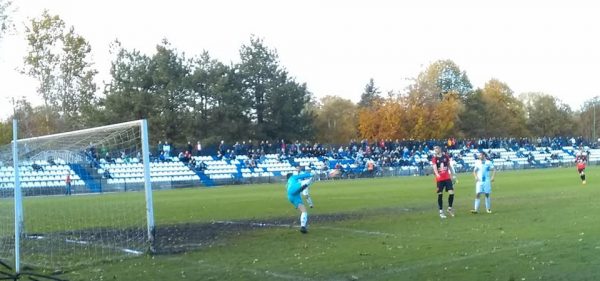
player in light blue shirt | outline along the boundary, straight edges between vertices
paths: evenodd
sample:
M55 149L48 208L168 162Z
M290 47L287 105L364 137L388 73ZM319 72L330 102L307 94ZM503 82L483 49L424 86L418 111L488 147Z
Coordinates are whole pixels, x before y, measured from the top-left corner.
M313 181L304 181L312 178L312 174L304 172L294 175L291 173L287 174L287 193L288 199L292 205L301 212L300 221L301 226L300 231L303 233L307 233L307 229L308 215L307 210L302 200L301 194Z
M491 189L491 184L494 180L495 175L496 171L492 161L487 158L485 152L480 152L480 160L476 162L473 172L476 182L476 196L474 204L474 208L471 212L475 214L478 213L480 202L480 195L485 193L485 201L486 209L487 213L491 213L491 201L490 197Z

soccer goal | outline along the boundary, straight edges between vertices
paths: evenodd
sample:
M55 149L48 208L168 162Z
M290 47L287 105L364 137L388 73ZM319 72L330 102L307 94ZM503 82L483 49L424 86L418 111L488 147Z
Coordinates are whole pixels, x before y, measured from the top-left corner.
M18 138L17 123L13 122L13 143L0 149L0 262L6 267L14 266L16 273L30 268L47 271L59 271L85 265L137 256L152 250L154 235L154 220L150 179L150 171L147 120L129 122L33 138ZM126 175L137 175L135 182L118 182L112 181L116 172ZM123 192L136 189L140 192Z

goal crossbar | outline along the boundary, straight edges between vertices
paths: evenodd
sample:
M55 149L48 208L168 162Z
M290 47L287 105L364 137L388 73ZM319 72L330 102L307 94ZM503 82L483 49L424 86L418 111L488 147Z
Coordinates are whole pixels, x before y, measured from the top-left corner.
M77 135L88 134L93 132L113 130L117 129L130 127L136 125L141 126L143 120L137 120L115 124L92 128L79 130L60 133L29 138L21 139L17 140L18 143L22 143L47 139L54 138L60 138Z

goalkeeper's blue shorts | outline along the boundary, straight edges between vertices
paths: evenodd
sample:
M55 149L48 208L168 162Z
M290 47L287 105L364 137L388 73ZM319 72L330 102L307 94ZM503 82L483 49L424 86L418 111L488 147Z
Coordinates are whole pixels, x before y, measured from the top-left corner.
M288 187L287 193L288 199L294 206L297 209L299 204L303 204L301 196L302 188L302 186L299 182Z
M302 197L301 199L300 193L296 193L298 194L288 194L288 199L292 205L296 208L301 204L303 204Z

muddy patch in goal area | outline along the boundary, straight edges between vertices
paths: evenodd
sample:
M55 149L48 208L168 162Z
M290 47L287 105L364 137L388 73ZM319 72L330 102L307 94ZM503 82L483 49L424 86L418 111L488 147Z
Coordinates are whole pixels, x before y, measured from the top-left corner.
M153 244L148 243L147 229L143 228L116 229L106 228L91 229L33 236L29 236L27 240L32 239L39 243L45 240L57 244L68 244L62 249L85 248L99 250L104 253L112 252L116 255L127 256L135 256L151 252L155 254L176 254L221 244L242 235L246 232L269 228L288 228L292 231L297 231L299 227L298 216L291 217L281 217L266 219L232 220L217 220L209 222L195 222L175 224L156 224ZM384 233L338 228L329 226L328 222L337 222L349 220L357 220L374 215L407 213L421 210L396 207L365 210L357 212L310 215L309 223L314 231L321 229L335 230L358 233L366 235L389 235ZM39 247L35 250L42 251L53 248Z
M65 269L142 255L152 253L160 255L176 254L226 244L230 241L249 232L263 229L276 228L288 229L292 232L297 232L299 227L298 216L293 216L265 219L231 220L217 220L209 222L195 222L175 224L165 224L157 223L153 243L148 243L148 235L146 227L128 228L112 228L108 227L48 233L26 233L21 239L24 263L39 268L54 268ZM426 211L430 209L395 207L364 210L350 212L310 215L310 224L312 231L341 231L359 235L382 236L395 236L395 234L375 231L356 229L349 227L337 227L330 222L338 222L364 219L372 216L395 215ZM6 245L14 245L14 237L1 237L0 242Z
M149 253L160 254L175 254L198 249L224 243L229 238L242 235L249 231L268 228L287 228L296 232L299 226L296 217L244 220L224 220L207 222L172 224L157 224L153 243L148 242L147 228L111 228L107 227L48 233L25 233L21 241L22 249L26 254L24 258L27 263L34 266L51 267L56 265L70 267L76 265L91 264L99 260L111 260L115 258L124 258L128 256L137 256ZM310 221L311 225L318 225L325 222L332 222L361 218L364 214L338 214L310 215ZM14 237L0 237L0 243L9 249L14 248ZM0 262L4 256L0 254Z
M292 231L298 231L299 225L298 216L280 218L240 220L217 220L210 222L177 224L173 225L165 225L157 224L154 245L154 253L159 254L174 254L213 246L222 243L226 243L227 239L235 239L236 236L240 236L249 231L268 228L288 228ZM341 231L363 235L386 236L395 236L395 234L374 231L370 231L347 228L337 228L329 225L328 222L338 222L352 220L360 220L372 216L391 215L395 216L417 212L431 212L431 206L421 206L410 208L398 206L339 213L334 213L313 215L309 215L309 224L315 232L319 229L328 230ZM437 210L435 214L437 218Z
M229 238L241 235L249 231L268 228L289 228L296 231L299 226L296 218L275 218L271 219L251 220L222 220L205 223L190 223L171 225L157 225L154 244L154 252L157 254L174 254L209 247L221 243ZM331 222L348 220L362 218L362 214L335 213L337 214L310 215L310 221L311 225L318 224L322 222Z

